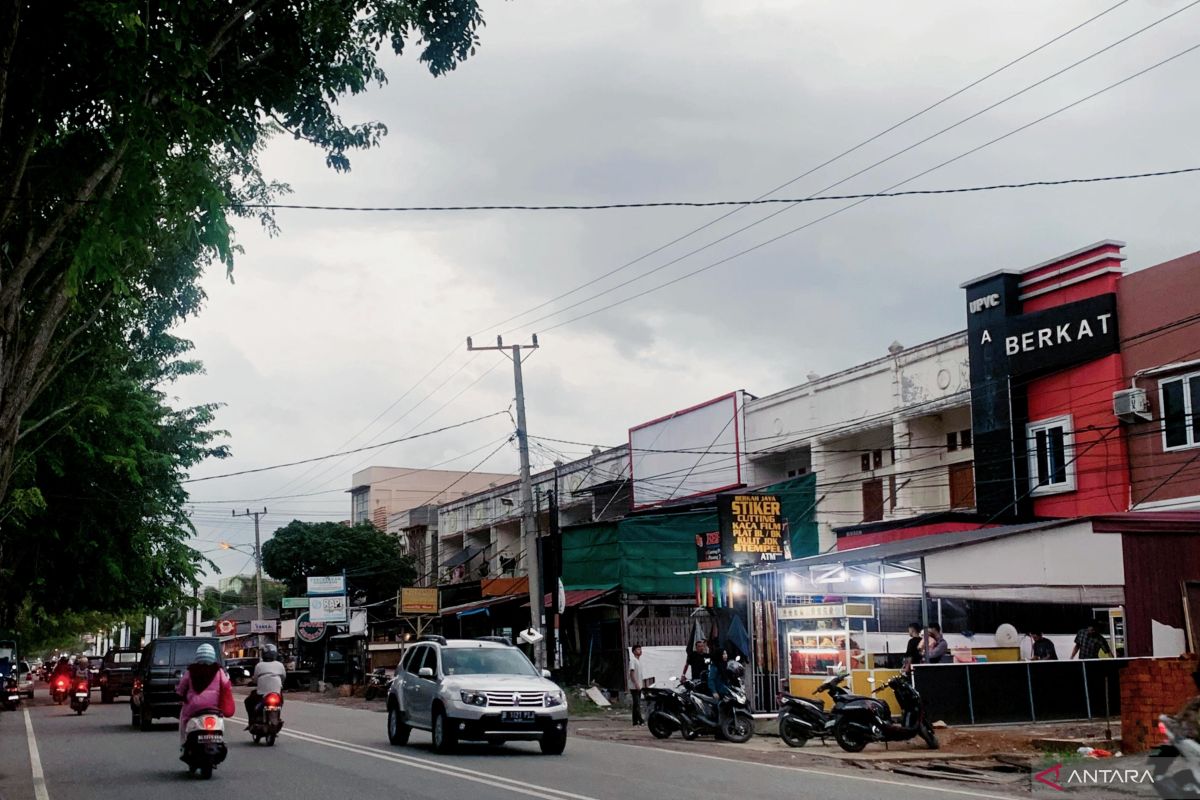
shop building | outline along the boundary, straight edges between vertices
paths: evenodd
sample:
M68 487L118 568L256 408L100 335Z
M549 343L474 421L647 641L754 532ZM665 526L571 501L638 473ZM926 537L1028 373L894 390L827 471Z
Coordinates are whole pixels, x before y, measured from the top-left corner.
M381 530L387 529L390 516L395 513L427 504L444 502L453 497L461 497L513 479L512 475L508 474L397 467L372 466L355 472L352 476L350 519L353 523L371 522Z

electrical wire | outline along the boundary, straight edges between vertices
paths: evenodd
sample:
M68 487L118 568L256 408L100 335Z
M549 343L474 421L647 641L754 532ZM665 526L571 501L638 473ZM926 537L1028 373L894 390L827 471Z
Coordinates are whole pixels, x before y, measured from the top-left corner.
M1114 175L1056 179L1031 180L1020 182L957 187L831 195L817 194L795 198L728 199L701 201L638 201L596 204L519 205L397 206L346 206L279 204L263 204L244 207L248 208L358 212L546 211L581 211L666 208L702 208L728 206L746 207L783 204L794 206L806 203L864 199L892 198L913 196L959 194L1122 181L1179 175L1200 172L1200 167L1186 167L1174 169ZM448 357L437 364L427 375L443 364ZM859 172L847 177L844 182L863 173Z
M506 411L499 411L454 424L413 435L400 438L379 444L371 445L344 452L333 453L296 461L221 474L187 479L179 483L192 483L257 473L315 462L346 455L385 447L399 443L427 437L439 433L463 427L467 425L507 413Z

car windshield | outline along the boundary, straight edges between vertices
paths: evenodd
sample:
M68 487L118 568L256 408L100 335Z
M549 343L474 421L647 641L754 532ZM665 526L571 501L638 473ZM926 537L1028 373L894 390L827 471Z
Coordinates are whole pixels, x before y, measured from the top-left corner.
M491 648L473 647L471 648L446 648L442 649L443 672L447 675L487 674L516 675L530 676L538 674L531 663L522 652L514 648Z

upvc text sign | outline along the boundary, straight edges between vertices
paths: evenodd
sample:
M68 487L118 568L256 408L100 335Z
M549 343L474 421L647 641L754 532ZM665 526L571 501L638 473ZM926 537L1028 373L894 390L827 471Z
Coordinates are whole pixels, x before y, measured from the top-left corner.
M782 504L779 496L768 494L730 494L717 496L717 505L723 560L727 566L745 566L782 561L790 558L790 543L787 537L787 523L782 513Z
M971 331L973 349L993 350L1007 359L1009 375L1013 377L1054 371L1090 361L1117 352L1119 348L1119 336L1117 322L1116 295L1111 293L1040 311L1006 318L1001 322Z
M348 606L345 594L334 596L322 596L310 598L309 619L314 622L333 623L345 623L348 619Z

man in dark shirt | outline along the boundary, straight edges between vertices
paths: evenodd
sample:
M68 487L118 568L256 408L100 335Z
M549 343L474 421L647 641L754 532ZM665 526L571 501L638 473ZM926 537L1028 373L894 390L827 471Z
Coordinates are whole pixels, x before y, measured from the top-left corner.
M1032 649L1031 660L1058 660L1055 645L1049 640L1044 638L1042 632L1032 632L1031 637L1033 642Z
M699 639L688 654L684 671L691 679L701 681L700 691L703 693L707 692L708 665L710 660L707 641L703 639Z
M908 632L909 638L906 649L904 658L907 665L918 663L922 660L920 652L921 639L921 624L913 622L908 627Z
M1072 652L1072 658L1087 659L1098 658L1101 651L1106 652L1111 658L1113 654L1107 641L1099 632L1095 623L1089 623L1086 627L1080 630L1075 637L1075 645Z

